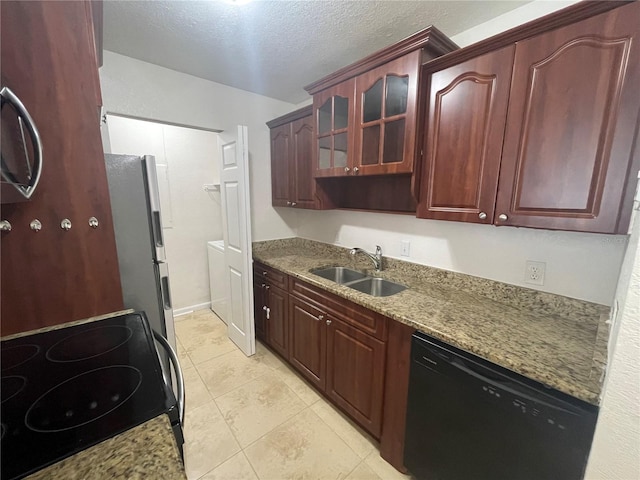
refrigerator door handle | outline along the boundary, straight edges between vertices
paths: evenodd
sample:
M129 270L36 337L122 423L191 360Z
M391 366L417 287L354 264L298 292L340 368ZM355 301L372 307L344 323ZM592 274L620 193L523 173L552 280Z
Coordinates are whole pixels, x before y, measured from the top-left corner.
M151 210L153 238L157 261L162 262L166 260L166 256L164 250L164 245L162 229L160 199L155 161L155 157L150 155L144 155L143 160L144 169L146 172L146 177L150 210Z
M164 309L168 310L172 308L170 291L169 282L168 276L162 276L161 281L162 300Z

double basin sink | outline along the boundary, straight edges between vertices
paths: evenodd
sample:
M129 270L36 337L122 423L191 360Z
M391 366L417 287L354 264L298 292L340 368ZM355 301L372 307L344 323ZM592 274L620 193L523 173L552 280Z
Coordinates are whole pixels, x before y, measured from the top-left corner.
M310 270L311 273L339 284L369 295L376 297L384 297L396 294L406 289L407 287L390 281L375 277L368 276L361 272L342 267L325 267Z

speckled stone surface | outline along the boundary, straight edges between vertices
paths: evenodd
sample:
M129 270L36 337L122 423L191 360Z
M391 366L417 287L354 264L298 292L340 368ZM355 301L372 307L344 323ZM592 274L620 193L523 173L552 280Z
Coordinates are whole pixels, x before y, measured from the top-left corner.
M393 296L376 298L311 274L310 269L326 266L343 266L374 274L371 262L363 255L350 256L347 249L298 238L253 243L253 259L371 309L497 364L595 405L599 404L607 354L609 307L601 305L416 264L385 258L383 270L378 276L406 285L408 289Z
M97 480L104 479L114 480L118 479L127 480L145 479L186 480L185 472L173 434L168 417L163 414L123 433L87 449L26 477L30 480L84 480L88 479Z

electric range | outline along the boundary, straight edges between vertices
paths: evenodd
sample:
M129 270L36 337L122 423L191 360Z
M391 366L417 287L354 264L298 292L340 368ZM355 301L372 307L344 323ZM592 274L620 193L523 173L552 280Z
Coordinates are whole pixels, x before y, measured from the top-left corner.
M164 381L152 333L144 313L133 313L0 342L1 368L1 479L5 480L21 478L164 413L168 413L174 429L178 446L182 447L182 436L175 426L178 414L175 399Z

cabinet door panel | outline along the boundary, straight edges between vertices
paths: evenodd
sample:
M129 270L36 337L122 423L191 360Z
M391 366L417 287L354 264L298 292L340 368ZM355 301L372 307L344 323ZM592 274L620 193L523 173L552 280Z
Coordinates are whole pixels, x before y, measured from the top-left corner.
M292 134L292 154L291 159L292 163L291 168L293 172L293 183L291 187L293 203L294 201L297 207L304 208L316 208L318 203L316 196L316 182L313 176L312 151L313 147L313 116L309 116L295 121L291 124Z
M264 278L257 276L254 271L253 293L254 297L254 313L255 333L257 338L268 344L268 340L266 326L266 316L263 308L266 304L264 294Z
M289 167L291 155L291 129L290 124L286 124L272 128L270 133L271 137L271 158L272 198L272 206L287 206L291 203L290 192L290 188Z
M514 51L514 47L510 46L432 74L430 79L427 133L424 137L425 166L422 171L422 189L417 213L417 217L483 223L492 223L500 165L500 161Z
M288 343L288 293L270 285L266 295L267 298L266 303L269 309L269 317L266 322L268 331L268 342L270 346L284 357L288 358L289 354Z
M291 296L290 301L289 330L290 354L289 358L292 365L320 390L324 390L326 383L326 327L322 312L317 308L301 300Z
M353 126L354 104L353 100L355 85L355 79L350 79L314 95L313 103L314 120L316 127L315 140L313 148L314 177L331 177L348 175L350 171L346 169L351 163L353 144Z
M413 169L415 150L415 133L417 90L420 59L420 51L415 51L410 53L361 75L356 78L354 141L355 141L353 167L358 167L357 175L377 175L397 173L411 173Z
M379 438L381 428L385 357L385 344L380 341L353 328L332 316L328 330L327 353L327 394L375 437Z
M517 44L496 214L507 214L507 220L495 222L500 224L613 233L618 229L621 200L624 195L628 167L633 154L633 136L638 127L640 50L637 45L640 32L640 5L631 4L581 22L549 32Z

